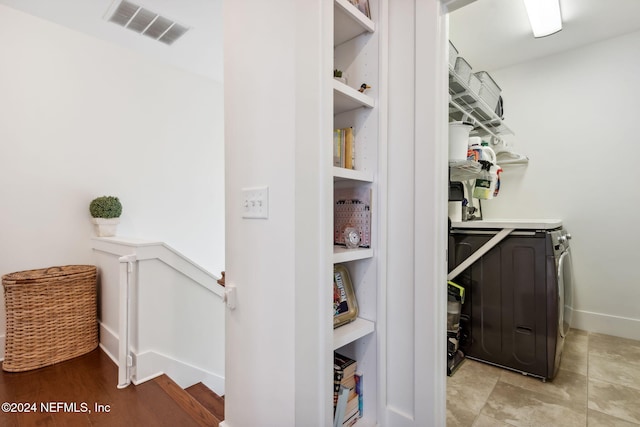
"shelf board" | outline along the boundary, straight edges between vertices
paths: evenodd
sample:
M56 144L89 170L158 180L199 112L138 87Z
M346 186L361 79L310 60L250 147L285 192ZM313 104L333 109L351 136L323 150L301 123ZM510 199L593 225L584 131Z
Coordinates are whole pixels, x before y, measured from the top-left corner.
M334 47L354 38L363 33L371 33L375 31L375 25L373 21L367 17L359 10L347 0L334 0Z
M334 115L359 108L363 107L368 108L372 108L376 105L374 99L343 83L337 80L333 79L334 97Z
M373 182L373 173L369 171L362 171L337 167L333 167L333 171L334 181L345 180L354 180L366 182Z
M346 345L375 331L375 323L371 321L361 318L357 318L354 321L334 329L333 336L333 349L335 350Z
M529 163L529 158L524 155L512 152L501 152L501 159L497 163L502 166L507 165L525 165Z
M374 253L372 248L359 248L349 249L345 247L341 246L334 246L333 263L340 263L358 260L372 258Z
M449 65L449 86L450 92L449 96L450 112L458 112L462 114L462 119L467 121L470 117L476 126L480 127L472 132L479 133L485 133L498 139L503 139L499 136L507 134L513 135L513 132L506 126L501 118L487 104L480 96L470 89L468 82L464 81Z

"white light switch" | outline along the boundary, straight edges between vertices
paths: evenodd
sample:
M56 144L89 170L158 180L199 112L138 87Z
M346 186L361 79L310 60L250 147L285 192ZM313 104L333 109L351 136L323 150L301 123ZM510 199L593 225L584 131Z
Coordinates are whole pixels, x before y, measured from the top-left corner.
M253 188L242 188L242 217L252 219L268 219L268 187L257 187Z

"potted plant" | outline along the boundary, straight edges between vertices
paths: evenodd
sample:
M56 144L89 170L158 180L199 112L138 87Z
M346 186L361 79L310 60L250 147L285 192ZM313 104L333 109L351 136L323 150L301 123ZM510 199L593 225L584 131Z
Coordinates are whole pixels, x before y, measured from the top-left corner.
M334 78L337 80L341 81L341 82L346 84L346 78L343 78L343 71L338 69L334 69Z
M90 213L92 217L92 221L96 227L96 233L98 237L106 237L115 236L117 225L120 221L119 218L122 212L122 205L118 198L113 196L100 196L91 201L89 208Z

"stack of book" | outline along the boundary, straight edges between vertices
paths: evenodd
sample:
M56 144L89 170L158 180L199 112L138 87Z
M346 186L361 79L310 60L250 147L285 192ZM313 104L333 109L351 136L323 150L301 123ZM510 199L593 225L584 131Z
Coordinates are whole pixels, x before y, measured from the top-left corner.
M349 127L349 128L334 129L334 140L333 144L334 150L334 166L350 169L355 169L355 158L354 135L353 128Z
M354 425L361 416L362 404L361 375L355 371L357 365L355 360L334 352L334 427L349 427Z

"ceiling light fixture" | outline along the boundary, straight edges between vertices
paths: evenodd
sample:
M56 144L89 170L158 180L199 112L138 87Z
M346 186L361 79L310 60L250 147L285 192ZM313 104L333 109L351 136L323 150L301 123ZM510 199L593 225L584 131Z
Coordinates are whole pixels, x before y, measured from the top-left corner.
M537 38L547 36L556 33L562 29L562 21L559 0L524 0L524 2L532 29L534 37Z

